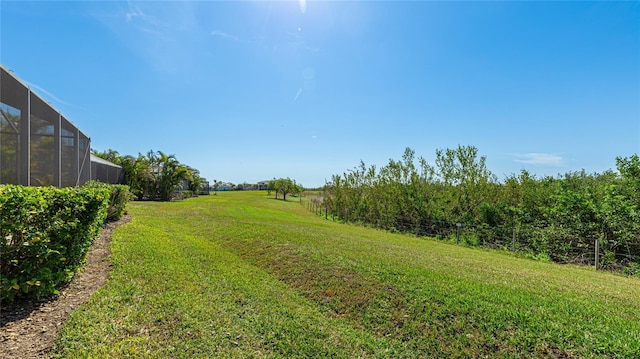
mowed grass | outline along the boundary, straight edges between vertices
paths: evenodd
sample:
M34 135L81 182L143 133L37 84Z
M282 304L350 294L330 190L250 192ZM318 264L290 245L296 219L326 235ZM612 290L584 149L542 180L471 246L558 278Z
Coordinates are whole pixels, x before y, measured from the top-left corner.
M113 269L108 284L92 296L90 301L71 315L57 339L54 354L60 357L249 358L305 357L370 358L581 357L637 358L640 354L640 280L582 268L531 261L500 253L332 222L309 213L295 201L274 200L261 192L227 192L174 203L132 203L128 208L134 219L114 232L112 247Z

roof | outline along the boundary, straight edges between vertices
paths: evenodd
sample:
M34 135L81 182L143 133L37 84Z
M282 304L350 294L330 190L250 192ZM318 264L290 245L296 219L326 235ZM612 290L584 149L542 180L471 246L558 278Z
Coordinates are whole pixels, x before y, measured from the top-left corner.
M122 168L122 167L111 162L91 154L90 157L90 161L93 163L97 163L113 167Z

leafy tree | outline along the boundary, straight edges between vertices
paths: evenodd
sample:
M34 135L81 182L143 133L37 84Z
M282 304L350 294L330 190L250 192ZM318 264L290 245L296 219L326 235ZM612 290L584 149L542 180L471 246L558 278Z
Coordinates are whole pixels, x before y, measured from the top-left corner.
M495 180L491 173L486 167L486 157L482 156L478 158L478 148L471 146L458 146L456 149L436 150L436 164L440 173L440 177L444 185L453 191L454 200L450 209L456 220L469 223L476 221L479 217L478 209L489 188L488 184Z
M629 190L630 201L633 201L636 207L640 207L640 158L636 153L632 156L628 157L620 157L616 158L616 165L624 184Z
M637 155L617 159L618 174L610 171L599 174L589 174L584 171L570 172L562 176L537 178L526 171L508 177L502 184L486 167L486 157L478 155L478 149L472 146L459 146L454 149L436 150L435 168L420 157L416 162L414 150L407 148L401 160L389 160L388 164L378 170L375 166L368 167L361 161L358 166L340 175L334 175L324 188L323 204L342 221L364 223L380 228L424 235L451 235L454 223L461 222L471 238L467 243L515 248L516 241L519 249L539 257L562 262L588 263L593 261L594 242L598 238L606 265L627 263L640 269L640 159Z
M189 180L189 188L195 195L199 191L203 184L204 180L200 175L198 170L182 164L176 159L175 155L168 155L161 151L157 151L150 150L146 155L139 153L137 158L132 156L121 156L117 151L109 149L103 152L94 151L94 155L110 161L122 167L125 172L124 183L129 186L131 192L135 195L138 200L146 199L167 201L171 199L174 193L179 187L184 180Z
M615 258L624 262L640 262L640 161L639 155L634 155L630 157L617 157L616 161L619 177L615 180L605 182L606 187L599 213L601 218L604 235L603 241L605 245L605 250L609 250L614 253Z
M282 194L283 200L287 201L286 200L286 196L289 194L293 194L293 195L301 193L303 189L303 187L295 182L295 180L291 180L289 177L285 178L275 179L269 182L269 190L275 191L275 198L278 198L278 193Z

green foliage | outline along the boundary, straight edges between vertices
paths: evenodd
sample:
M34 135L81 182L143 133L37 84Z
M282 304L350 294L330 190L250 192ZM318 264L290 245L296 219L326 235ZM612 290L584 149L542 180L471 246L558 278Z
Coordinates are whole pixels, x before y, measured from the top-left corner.
M418 166L415 165L414 151L407 147L401 161L390 160L386 166L378 170L373 166L367 168L364 163L342 175L334 175L331 182L325 186L325 201L332 212L344 221L368 223L380 228L387 229L394 228L400 231L414 233L418 235L437 234L443 231L450 231L454 223L461 222L468 225L480 223L479 205L491 199L485 196L493 191L493 178L486 168L484 156L476 160L477 150L473 147L460 146L455 150L438 150L437 169L428 164L423 158L418 158Z
M168 155L159 150L157 153L150 150L146 157L150 160L151 174L152 179L149 182L149 190L150 194L155 196L162 201L170 201L174 193L179 187L182 181L187 179L189 175L188 167L184 166L176 159L175 155Z
M182 190L173 197L174 200L183 200L188 198L197 197L198 195L190 190Z
M467 233L465 243L472 245L484 244L493 247L524 251L537 258L548 258L556 262L592 264L595 258L595 240L599 241L603 266L613 269L640 260L640 160L637 155L617 159L619 175L610 171L599 174L588 174L584 171L570 172L556 178L551 177L537 178L526 171L509 177L500 184L486 167L484 156L478 157L478 150L471 146L459 146L455 149L436 150L436 167L430 166L422 157L415 164L414 151L407 147L401 161L390 160L383 168L368 167L362 162L355 168L341 175L334 175L331 182L325 186L323 203L333 215L347 222L360 223L388 230L447 238L452 238L456 223L461 223Z
M120 156L118 152L110 149L104 152L93 152L97 156L103 158L121 166L124 170L125 174L124 182L138 200L155 200L168 201L172 199L185 180L189 188L181 188L185 190L190 190L193 196L197 196L199 192L203 187L205 180L200 174L198 170L180 163L174 154L168 155L161 151L150 151L145 155L139 153L137 158L130 156ZM180 198L186 198L183 194Z
M199 193L204 187L204 183L205 179L200 176L200 172L196 169L187 166L188 174L187 173L188 186L188 190L191 191L191 196L197 197Z
M96 181L88 181L82 187L97 188L105 188L110 191L106 221L117 221L123 216L127 203L134 198L133 194L129 191L129 187L127 185L107 184Z
M83 263L88 249L97 235L106 217L110 191L106 188L75 188L27 187L7 185L0 188L0 300L11 302L18 297L33 297L37 298L57 293L56 287L60 284L69 281L75 272Z
M296 181L291 179L287 177L288 178L284 178L274 179L269 182L268 193L273 190L275 193L275 198L278 198L278 194L281 194L284 200L286 201L286 196L289 194L296 195L302 192L304 189L301 185L296 183Z
M143 154L139 154L137 158L130 156L123 156L117 163L125 170L125 184L129 186L132 193L135 195L138 200L142 200L145 195L145 184L152 179L149 161Z

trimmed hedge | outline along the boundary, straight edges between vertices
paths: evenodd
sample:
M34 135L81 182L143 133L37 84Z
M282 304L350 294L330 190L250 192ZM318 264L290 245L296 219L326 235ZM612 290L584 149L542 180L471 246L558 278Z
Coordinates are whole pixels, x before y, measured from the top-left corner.
M123 216L126 205L129 201L134 199L134 195L130 191L129 186L125 185L111 184L95 181L88 181L82 187L97 188L106 188L110 190L109 203L106 221L117 221Z
M0 189L0 301L11 302L20 297L38 298L58 293L56 288L59 284L70 281L77 270L85 261L86 254L93 241L97 237L106 218L110 193L108 188L93 188L89 187L77 188L27 187L12 185L2 185Z

